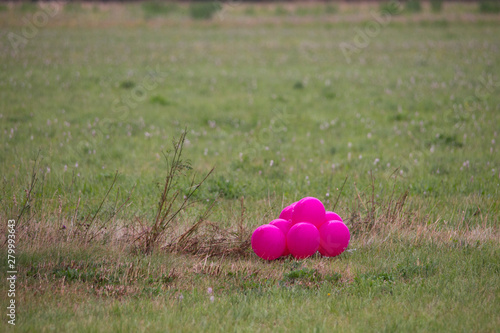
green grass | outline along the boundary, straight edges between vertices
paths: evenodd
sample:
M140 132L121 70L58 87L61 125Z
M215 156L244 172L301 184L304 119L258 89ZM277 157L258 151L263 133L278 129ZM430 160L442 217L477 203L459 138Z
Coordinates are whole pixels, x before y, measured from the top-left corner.
M115 260L110 260L110 253L78 254L62 249L49 259L44 255L37 257L21 257L25 284L36 289L36 293L21 293L19 300L22 304L18 326L23 332L42 328L60 330L72 329L106 331L120 329L135 331L152 330L217 331L219 326L252 332L258 328L268 331L277 327L281 330L304 331L315 329L328 332L332 327L344 331L382 330L453 331L495 330L499 323L496 314L498 310L499 256L498 244L466 245L445 246L424 242L414 244L393 236L388 242L359 247L353 252L332 260L316 258L303 262L281 261L273 264L274 269L254 258L247 261L222 259L213 261L222 267L219 274L196 273L196 263L191 259L157 256L140 258L112 253ZM176 267L177 277L169 278L167 273ZM124 278L126 274L139 277L136 281ZM253 274L245 269L249 264L256 270ZM78 267L84 271L76 278ZM212 295L207 292L208 286L213 289ZM302 264L316 268L302 268ZM214 302L209 301L213 294Z
M149 4L115 5L77 12L61 11L36 31L14 55L7 33L23 34L23 17L30 12L20 6L0 14L0 172L0 214L2 221L17 217L23 207L34 167L38 180L18 226L17 331L288 331L297 332L312 331L496 331L500 325L499 171L500 78L498 18L477 14L477 5L447 5L443 13L432 13L424 7L418 16L397 16L347 61L338 44L355 43L358 32L373 28L373 12L380 8L376 4L368 8L339 5L335 13L320 16L325 7L267 7L259 5L227 7L210 21L193 20L187 15L160 15L149 21ZM228 240L245 241L254 228L277 217L283 206L305 196L316 196L342 216L353 233L349 251L333 259L314 257L299 262L288 258L264 263L247 246L235 251ZM184 157L200 175L217 168L194 198L199 201L175 220L159 247L150 255L141 254L136 240L153 222L167 167L163 154L187 127ZM227 255L207 257L161 247L178 238L216 197L218 201L207 223L191 238ZM1 227L1 253L6 257L5 227ZM460 18L462 10L474 15L474 20ZM181 179L178 186L184 194L188 183ZM0 277L7 271L6 262L1 260ZM0 284L0 293L7 294L7 284ZM116 170L120 172L108 196Z

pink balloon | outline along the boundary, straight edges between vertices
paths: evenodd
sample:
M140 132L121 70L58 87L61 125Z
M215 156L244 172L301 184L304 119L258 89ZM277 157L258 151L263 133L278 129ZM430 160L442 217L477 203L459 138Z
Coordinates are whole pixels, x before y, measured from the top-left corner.
M320 237L318 229L312 224L305 222L295 224L291 227L287 235L287 244L288 248L291 253L295 258L300 259L306 258L312 256L318 249L320 242Z
M254 231L251 238L251 242L252 248L257 255L263 259L268 260L273 260L279 258L283 253L285 249L286 245L285 236L281 230L277 227L273 225L266 224L259 227Z
M290 206L285 207L281 212L279 216L279 219L282 219L291 221L292 219L293 205L288 205Z
M326 222L334 220L341 221L343 222L343 220L337 213L330 211L326 211L325 218Z
M333 257L338 255L345 251L348 246L350 239L350 233L348 228L343 222L339 221L330 221L322 225L319 230L320 240L319 252L324 256L329 257Z
M286 239L288 232L292 226L292 224L290 221L282 219L276 219L272 221L268 224L278 227L283 233ZM286 256L290 254L290 252L285 243L285 249L282 255L282 256Z
M293 210L292 219L292 224L303 222L308 222L314 224L318 229L325 221L325 209L323 203L319 199L312 197L306 197L297 202Z

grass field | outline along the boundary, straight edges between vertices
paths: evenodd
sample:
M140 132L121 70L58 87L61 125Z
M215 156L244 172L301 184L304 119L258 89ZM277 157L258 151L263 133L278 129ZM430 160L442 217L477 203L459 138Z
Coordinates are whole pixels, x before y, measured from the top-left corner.
M195 19L189 5L127 4L75 4L57 8L30 4L0 6L0 86L1 254L0 277L8 277L8 220L15 219L15 297L8 296L9 284L1 283L2 331L186 331L289 331L293 332L438 331L494 332L500 330L500 138L500 15L479 12L478 4L446 4L436 13L424 2L422 12L382 16L377 4L245 4L226 3L209 19ZM336 258L313 257L299 261L287 258L265 263L252 252L248 241L253 229L277 217L283 207L305 196L315 196L343 217L352 234L348 250ZM159 202L172 156L172 142L186 132L182 157L190 164L173 178L173 189L179 189L179 200L189 195L191 175L198 182L215 166L215 170L193 195L191 204L162 226L150 249L146 245L154 233ZM8 325L7 305L12 298L16 303L16 327Z

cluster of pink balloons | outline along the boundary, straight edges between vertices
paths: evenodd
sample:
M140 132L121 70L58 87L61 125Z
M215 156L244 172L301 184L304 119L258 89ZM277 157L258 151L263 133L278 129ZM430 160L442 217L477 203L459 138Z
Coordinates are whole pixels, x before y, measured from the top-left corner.
M347 227L343 222L339 215L334 212L326 211L323 204L319 199L312 197L306 197L284 208L278 218L265 225L258 227L253 233L251 239L252 248L257 255L263 259L268 260L273 260L290 254L299 259L307 258L319 251L322 256L329 257L333 257L342 253L348 246L350 239L350 233Z

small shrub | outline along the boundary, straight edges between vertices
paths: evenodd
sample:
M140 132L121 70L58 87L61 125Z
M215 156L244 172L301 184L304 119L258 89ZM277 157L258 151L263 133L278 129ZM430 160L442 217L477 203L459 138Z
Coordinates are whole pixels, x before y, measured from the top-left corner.
M165 15L175 12L178 10L178 6L176 3L156 1L147 1L143 3L142 4L142 9L146 17L151 17Z
M195 2L190 4L189 10L191 18L195 19L206 20L211 19L214 15L216 13L222 9L222 6L220 2Z
M421 12L422 9L421 4L419 0L410 0L405 3L405 11L409 13L416 13Z
M7 5L3 4L0 4L0 12L7 11L8 9Z
M500 2L494 1L487 1L483 0L479 2L479 12L482 13L486 13L495 14L500 13Z
M126 89L130 89L135 87L135 82L134 82L130 80L126 80L120 83L120 88Z
M295 89L304 89L304 85L302 81L296 81L293 87Z
M442 8L443 0L432 0L430 1L431 5L431 10L436 13L442 11Z
M161 238L166 233L169 228L177 219L181 213L185 212L193 205L194 199L194 195L207 179L214 170L210 170L199 182L195 181L198 177L191 166L190 162L182 159L182 154L186 136L187 130L184 130L179 139L172 142L173 149L165 153L167 165L165 179L162 187L160 187L160 196L158 202L154 220L149 222L147 227L140 237L136 238L135 241L139 241L139 248L144 253L148 254L152 252ZM213 203L205 212L198 216L197 221L192 227L179 238L173 247L176 245L187 247L183 242L189 238L205 220L213 206Z
M151 97L150 102L153 104L158 104L164 106L166 106L170 104L164 97L157 95Z

